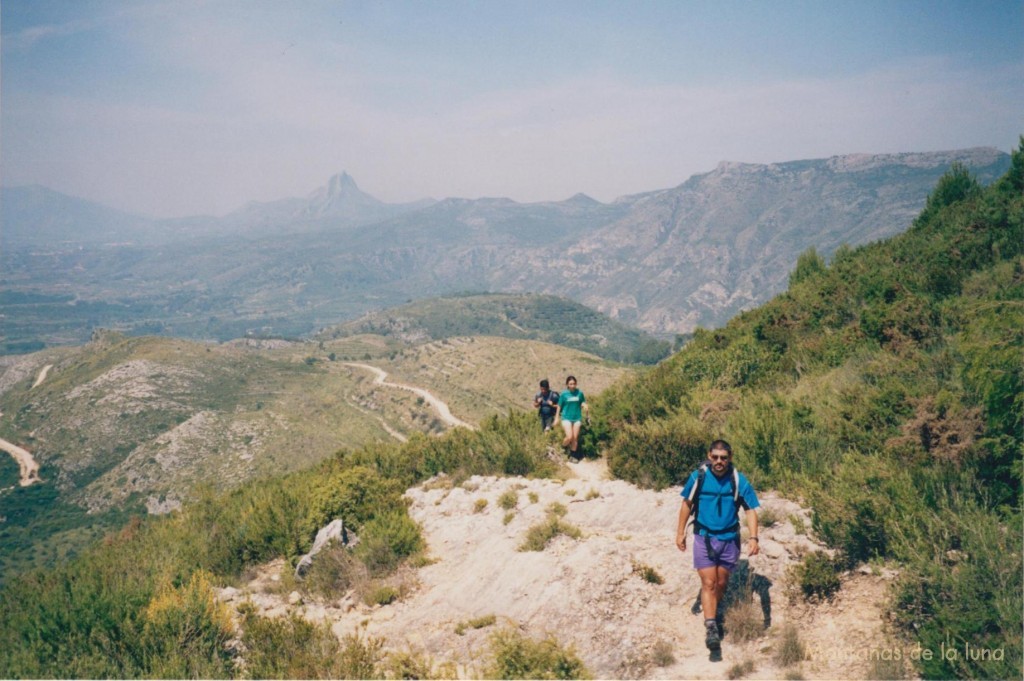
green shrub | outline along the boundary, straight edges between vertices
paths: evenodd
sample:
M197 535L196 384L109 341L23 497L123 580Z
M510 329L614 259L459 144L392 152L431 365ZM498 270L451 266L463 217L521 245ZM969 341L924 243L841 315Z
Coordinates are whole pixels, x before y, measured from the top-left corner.
M488 500L481 498L475 501L473 511L475 513L480 513L485 510L488 505Z
M632 573L639 576L645 581L649 583L659 585L664 583L663 577L652 567L643 563L633 561Z
M839 562L821 551L816 551L805 556L802 562L792 567L796 581L804 598L810 600L817 600L830 599L842 585L837 572Z
M518 493L514 490L508 490L499 497L498 502L499 506L504 510L509 511L516 508L518 504Z
M494 625L497 619L495 615L490 614L459 623L456 627L455 633L459 635L463 635L467 629L479 629Z
M387 512L370 520L364 525L360 534L360 541L354 550L356 555L366 566L372 576L378 576L390 573L406 558L421 550L424 545L419 525L403 510Z
M558 502L551 502L547 508L546 511L549 515L560 518L565 516L569 511L566 506Z
M179 588L166 587L151 600L142 613L141 647L151 664L149 672L158 677L169 678L195 678L225 676L231 667L224 645L232 635L232 623L226 607L215 599L210 582L210 575L197 570L186 585Z
M517 550L522 551L543 551L551 540L560 535L565 535L577 540L583 535L577 527L562 521L554 515L550 515L545 521L529 528L526 537Z
M531 640L516 630L506 629L495 632L491 637L491 649L494 660L487 672L487 678L504 679L586 679L591 678L588 671L572 649L565 649L555 638L550 636L538 641Z
M920 661L920 672L927 678L1015 678L1024 664L1022 604L1024 597L1024 527L1019 512L1003 519L987 511L972 500L950 495L937 500L934 511L900 528L898 547L907 564L897 583L895 600L890 611L902 631L915 636L926 649L954 648L962 653L954 659L936 658ZM1001 651L1000 659L972 659L963 653L967 643L975 650Z
M394 602L400 598L400 593L399 589L391 585L380 585L371 590L366 600L369 605L387 605Z
M363 639L356 635L348 635L340 642L326 623L314 624L294 614L286 618L266 618L250 612L244 616L242 641L246 648L246 675L255 679L280 678L305 678L367 679L380 677L380 663L383 658L383 640L375 638Z
M458 670L454 663L445 663L435 667L434 663L427 654L421 652L405 651L396 651L388 654L383 664L384 672L383 678L396 679L451 679L458 678Z
M358 466L331 472L321 478L315 478L313 488L309 493L309 513L305 527L310 540L319 529L335 518L341 518L346 525L362 533L361 526L376 516L404 506L401 496L403 490L395 480L385 478L369 468Z
M705 459L707 447L712 438L704 426L695 418L682 414L668 422L660 420L646 422L639 425L627 425L622 433L613 442L607 453L609 468L615 476L643 486L658 489L674 484L681 484L689 473Z

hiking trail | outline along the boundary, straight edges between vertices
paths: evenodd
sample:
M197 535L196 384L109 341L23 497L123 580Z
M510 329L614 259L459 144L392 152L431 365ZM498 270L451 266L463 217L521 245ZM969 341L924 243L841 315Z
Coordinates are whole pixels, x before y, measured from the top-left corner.
M769 490L759 497L778 520L761 528L761 554L750 559L744 556L732 584L740 584L742 570L767 593L771 627L761 631L762 609L756 595L751 602L758 632L744 642L728 631L740 621L740 608L728 611L722 661L712 661L704 645L702 620L690 610L701 585L692 565L692 549L683 555L674 544L680 488L651 491L609 477L604 458L563 465L562 479L474 476L458 485L441 475L406 491L410 515L421 525L431 563L417 569L408 568L391 578L407 595L388 605L367 606L351 590L320 599L287 592L281 574L292 569L281 560L262 566L250 583L220 590L220 599L235 605L249 600L263 614L274 617L295 614L315 622L327 622L338 637L354 633L385 638L387 650L426 653L434 662L455 662L462 678L481 678L492 635L498 629L513 628L537 640L551 634L577 654L596 679L727 679L733 666L748 662L753 668L743 678L781 678L796 672L807 678L870 678L871 668L860 652L899 645L887 638L883 614L892 571L856 571L843 574L843 587L831 603L811 606L787 599L787 570L807 553L823 547L803 529L810 526L809 511ZM580 538L558 535L540 551L521 551L530 528L548 522L551 510L560 508L562 521L580 530ZM785 668L775 661L782 628L795 623L807 651L807 660ZM499 499L513 492L516 507L506 508ZM470 622L491 616L495 623L475 628ZM670 659L655 654L658 649L671 651Z
M343 362L342 365L358 368L369 371L375 375L374 384L400 389L411 392L422 398L435 410L442 421L451 427L464 427L472 430L476 430L475 426L454 416L447 404L425 389L402 383L387 381L388 373L378 367L362 363Z
M54 366L51 364L46 364L40 371L32 387L33 389L41 385L46 378L50 370Z
M0 449L6 451L9 455L15 459L19 467L20 475L19 486L26 487L41 481L39 474L39 466L30 452L25 449L6 440L0 438ZM2 412L0 412L0 417L2 417Z

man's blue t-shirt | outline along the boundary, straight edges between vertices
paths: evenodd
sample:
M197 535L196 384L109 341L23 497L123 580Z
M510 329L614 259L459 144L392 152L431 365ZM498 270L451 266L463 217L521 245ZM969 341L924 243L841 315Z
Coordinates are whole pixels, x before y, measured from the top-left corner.
M732 468L728 469L724 477L718 478L709 466L702 486L698 508L698 522L707 529L707 534L724 541L737 538L737 531L724 531L735 526L738 522L738 512L737 503L733 499L733 481ZM752 486L743 474L739 472L739 496L749 509L757 509L760 505ZM680 494L684 498L688 498L698 478L698 471L694 470Z

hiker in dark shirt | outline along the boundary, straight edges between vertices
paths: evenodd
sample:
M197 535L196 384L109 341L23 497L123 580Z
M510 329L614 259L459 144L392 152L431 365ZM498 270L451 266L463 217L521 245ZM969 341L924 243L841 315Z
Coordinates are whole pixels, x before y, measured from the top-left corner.
M707 647L715 654L721 648L722 620L718 608L727 587L730 575L739 561L741 545L740 535L739 508L746 508L745 517L749 532L748 552L751 557L759 552L757 509L760 505L755 492L746 477L733 468L731 447L723 440L716 440L709 448L708 461L692 473L682 491L683 499L678 518L676 541L677 549L686 552L686 529L688 521L694 511L694 565L702 581L701 601L705 619Z
M549 383L547 379L540 380L540 391L535 395L533 404L540 417L542 428L545 432L550 430L554 425L559 397L559 393L550 390Z

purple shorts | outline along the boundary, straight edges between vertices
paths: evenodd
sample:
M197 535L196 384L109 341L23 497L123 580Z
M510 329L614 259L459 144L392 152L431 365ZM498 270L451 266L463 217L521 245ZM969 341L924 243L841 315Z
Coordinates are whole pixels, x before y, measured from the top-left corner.
M694 566L697 570L712 567L722 567L730 571L734 570L740 558L740 548L736 539L723 541L713 538L709 538L699 535L693 535ZM710 556L706 547L709 539L712 551L717 558Z

